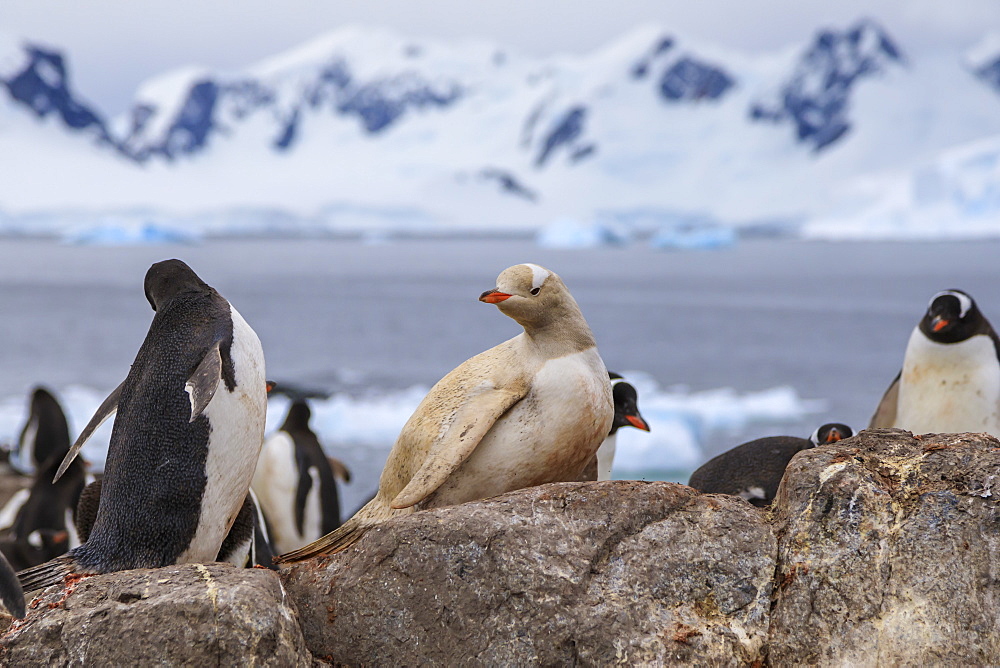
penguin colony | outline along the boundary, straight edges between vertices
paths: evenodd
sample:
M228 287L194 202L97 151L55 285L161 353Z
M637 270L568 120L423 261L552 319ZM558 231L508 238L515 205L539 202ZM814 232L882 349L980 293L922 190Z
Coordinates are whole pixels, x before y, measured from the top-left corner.
M342 525L335 478L350 479L346 467L326 456L309 424L310 410L304 397L293 400L282 427L264 441L267 390L261 341L235 308L179 259L155 263L146 274L143 290L155 316L125 380L111 393L70 447L67 421L55 397L42 387L33 392L28 419L9 464L36 480L0 510L0 601L17 618L25 615L24 592L62 582L65 577L192 562L228 561L239 566L291 562L346 549L373 527L395 516L479 499L547 482L610 479L618 428L650 430L638 410L636 389L619 375L607 371L587 322L560 276L534 263L510 266L479 299L519 323L522 333L465 361L435 384L402 429L387 460L375 497ZM869 426L928 431L985 431L1000 437L1000 340L971 297L958 289L936 294L910 338L900 371L877 408ZM691 475L690 485L706 493L734 494L762 507L772 502L787 464L797 452L853 436L850 426L829 422L808 437L775 436L744 443L708 461ZM90 436L109 417L115 417L103 479L92 480L78 452Z

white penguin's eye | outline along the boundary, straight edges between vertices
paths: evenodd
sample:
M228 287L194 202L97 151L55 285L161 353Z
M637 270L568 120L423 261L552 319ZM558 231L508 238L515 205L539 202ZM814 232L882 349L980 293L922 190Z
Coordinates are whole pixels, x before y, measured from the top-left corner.
M533 295L538 295L540 291L540 287L536 287L532 289L531 288L530 293Z

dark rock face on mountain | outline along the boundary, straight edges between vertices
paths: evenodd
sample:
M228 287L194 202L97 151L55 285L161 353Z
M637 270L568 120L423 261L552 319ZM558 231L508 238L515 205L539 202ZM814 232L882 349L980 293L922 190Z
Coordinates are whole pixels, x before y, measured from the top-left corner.
M748 664L763 659L776 542L761 513L737 498L699 495L685 486L668 483L612 482L545 485L480 502L415 514L369 533L353 550L294 566L285 577L286 587L296 602L311 651L348 664L377 664L608 665L620 661L635 665L667 660Z
M791 460L772 509L758 509L735 497L702 494L673 483L624 481L550 484L481 501L399 517L373 530L346 552L293 565L281 573L211 564L116 573L53 587L29 605L29 615L0 638L0 661L5 665L131 664L307 665L314 660L350 665L546 665L626 663L648 665L1000 665L1000 441L986 434L914 435L896 430L870 430L840 442L802 451Z
M0 77L0 85L6 88L10 98L28 108L41 119L51 115L57 116L65 126L73 130L91 133L98 141L110 144L114 143L102 117L92 108L78 99L71 89L65 63L61 52L26 44L24 48L26 58L23 68L7 78Z
M870 430L838 443L804 451L791 460L775 503L779 540L777 584L770 634L770 661L775 665L986 665L1000 662L1000 501L1000 442L985 434L925 435L918 439L899 430Z
M863 21L844 31L825 30L819 33L811 47L803 55L796 70L788 82L783 85L776 102L753 105L749 114L753 120L793 124L799 141L810 145L818 151L834 143L850 130L851 123L848 115L851 95L856 84L865 78L887 71L891 66L902 64L903 58L901 51L883 29L872 21Z
M1000 53L994 58L977 66L973 69L973 73L980 79L989 85L1000 94Z
M694 101L706 99L711 100L720 98L735 82L725 71L718 67L699 62L689 57L684 57L676 62L664 73L660 83L660 93L667 101L678 101L687 100Z

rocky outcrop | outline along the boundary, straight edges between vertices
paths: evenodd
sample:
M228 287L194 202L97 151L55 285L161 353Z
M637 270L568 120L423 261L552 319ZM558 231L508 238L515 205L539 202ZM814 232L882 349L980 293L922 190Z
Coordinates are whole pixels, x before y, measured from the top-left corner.
M1000 663L1000 503L1000 442L986 434L927 435L917 438L898 430L871 430L839 443L799 453L790 463L775 503L779 544L776 594L770 633L770 660L773 665L809 664L832 665L981 665Z
M485 501L409 515L368 533L357 545L340 555L312 560L291 568L283 577L299 612L310 650L347 664L414 665L426 663L453 665L597 664L690 661L723 665L747 664L763 659L777 543L762 513L739 498L701 495L685 486L668 483L612 482L545 485Z
M758 509L735 497L702 495L683 485L626 481L545 485L487 500L399 517L373 530L346 552L297 564L281 573L213 564L127 572L89 578L44 593L0 641L0 663L7 665L149 664L191 665L307 665L314 660L353 665L693 664L698 665L1000 665L1000 441L983 434L913 436L897 430L871 430L850 439L797 454L790 463L772 511Z
M27 619L14 623L0 641L0 662L10 666L102 665L282 666L309 665L312 659L305 646L294 610L290 607L277 574L266 569L237 569L227 564L191 564L160 569L127 571L81 579L63 589L53 587L30 603Z

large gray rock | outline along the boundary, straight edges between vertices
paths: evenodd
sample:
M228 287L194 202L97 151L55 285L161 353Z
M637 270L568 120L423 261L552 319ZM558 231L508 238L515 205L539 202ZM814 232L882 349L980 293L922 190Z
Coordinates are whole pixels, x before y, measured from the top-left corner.
M237 569L227 564L191 564L157 569L127 571L82 579L67 589L51 588L30 605L27 619L16 623L0 641L0 661L9 666L97 665L246 666L283 666L308 665L313 661L304 643L293 609L289 606L276 573L262 569Z
M297 564L282 575L295 602L309 648L318 656L353 665L480 664L494 665L683 662L723 665L747 664L764 658L776 543L761 511L734 497L707 496L675 483L618 482L549 484L487 500L400 517L372 531L346 552Z
M770 637L770 660L774 665L807 664L834 665L1000 665L1000 452L1000 442L986 434L926 435L918 439L898 430L872 430L836 444L798 453L789 466L775 502L779 545L779 569Z

